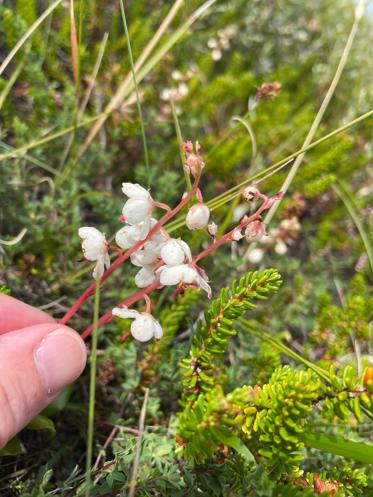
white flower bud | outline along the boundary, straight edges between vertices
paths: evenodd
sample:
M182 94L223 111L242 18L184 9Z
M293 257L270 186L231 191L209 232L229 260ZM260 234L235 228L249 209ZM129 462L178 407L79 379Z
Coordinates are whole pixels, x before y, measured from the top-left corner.
M248 255L248 259L250 262L255 264L260 262L263 258L264 254L264 252L262 249L256 248L251 250L250 250Z
M287 251L287 246L282 240L278 240L274 248L275 252L280 255L284 255Z
M241 240L244 236L239 229L236 229L232 234L232 240L237 241Z
M186 221L187 227L191 230L195 230L203 228L208 224L210 213L209 209L206 204L201 203L192 206L189 210L186 217Z
M213 222L209 224L207 228L210 235L214 237L216 236L218 229L218 225L217 227L216 223Z

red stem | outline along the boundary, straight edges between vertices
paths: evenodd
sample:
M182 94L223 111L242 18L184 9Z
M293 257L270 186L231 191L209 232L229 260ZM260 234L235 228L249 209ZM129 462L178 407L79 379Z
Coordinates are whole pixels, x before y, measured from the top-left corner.
M195 193L198 187L200 176L196 176L195 180L192 188L175 208L166 213L150 231L145 239L138 242L116 259L113 263L105 272L101 278L100 285L126 260L137 250L141 248L158 230L181 210L185 206ZM83 293L59 322L61 324L66 324L82 305L95 291L96 283L92 283Z
M249 217L245 216L242 220L240 224L224 235L213 243L206 249L201 252L197 256L193 258L193 264L197 264L197 262L219 247L228 240L232 240L233 233L237 230L241 230L260 216L262 212L268 209L272 205L274 201L282 197L282 192L270 198L266 199L256 212ZM136 293L117 306L129 306L145 297L149 293L161 286L159 280L158 280ZM98 327L107 322L111 321L113 317L111 310L99 319L97 325ZM93 330L93 326L91 324L81 335L83 339L87 338ZM156 270L163 265L161 261L156 267Z
M158 280L149 285L124 301L119 305L119 307L123 306L127 306L131 305L140 300L147 294L153 291L161 286ZM97 325L98 327L105 323L109 321L113 318L112 312L110 311L101 317L98 321ZM93 329L93 325L90 325L81 335L83 339L87 338Z

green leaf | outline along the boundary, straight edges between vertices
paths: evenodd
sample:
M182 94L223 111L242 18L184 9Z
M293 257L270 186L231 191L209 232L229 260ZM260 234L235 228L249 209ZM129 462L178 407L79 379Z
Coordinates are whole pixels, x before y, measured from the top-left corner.
M22 453L22 446L20 440L17 435L15 437L11 439L3 449L0 449L0 456L13 456L18 455Z
M252 453L242 441L239 437L225 434L219 430L214 433L217 439L222 443L232 448L242 456L246 461L255 463L255 459Z
M55 436L56 434L56 429L53 421L45 416L41 415L38 415L28 424L26 428L30 430L48 430L49 434L51 438Z
M373 445L370 445L363 443L348 441L333 435L327 435L323 433L315 433L305 432L300 437L306 446L319 450L339 455L348 459L352 459L358 461L369 464L373 464Z

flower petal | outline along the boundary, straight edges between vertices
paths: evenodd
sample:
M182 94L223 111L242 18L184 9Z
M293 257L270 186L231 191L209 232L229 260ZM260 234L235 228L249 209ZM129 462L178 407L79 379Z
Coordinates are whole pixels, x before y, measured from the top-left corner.
M151 266L145 266L136 274L135 278L135 282L136 286L140 288L144 288L151 284L156 280L156 276Z
M144 221L150 216L152 208L151 202L147 199L137 198L131 198L126 201L123 207L122 213L126 222L129 224L134 225Z
M135 319L141 314L137 311L132 309L128 309L127 307L118 308L120 307L116 307L112 309L112 314L119 317L123 319Z
M191 251L187 243L184 241L180 239L179 238L178 242L182 249L188 261L191 262L192 260L192 256Z
M154 318L148 313L142 313L138 315L138 316L132 324L131 327L131 333L134 338L139 341L144 342L149 341L154 335Z
M209 299L211 299L212 293L211 287L210 286L205 279L200 276L199 275L198 283L201 288L207 293Z
M160 339L163 335L163 330L160 324L157 320L154 319L154 336L156 339Z
M133 183L122 183L122 190L124 194L130 198L139 199L151 198L150 197L150 193L144 188L141 185Z
M182 279L183 275L183 271L184 265L180 265L178 266L165 266L161 267L159 272L160 274L160 281L161 285L168 286L177 285Z

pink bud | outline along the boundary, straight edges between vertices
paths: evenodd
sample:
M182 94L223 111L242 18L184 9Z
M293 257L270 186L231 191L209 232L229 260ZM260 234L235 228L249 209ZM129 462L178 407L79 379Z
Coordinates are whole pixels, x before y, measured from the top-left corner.
M210 213L209 209L206 204L201 203L192 206L189 210L186 217L186 221L187 227L191 230L195 230L203 228L207 225L209 219Z
M255 199L259 193L260 193L258 189L253 186L249 186L245 188L242 193L242 197L247 201L251 201Z

